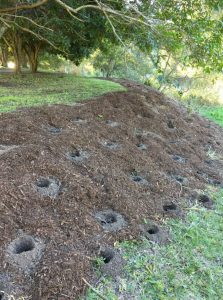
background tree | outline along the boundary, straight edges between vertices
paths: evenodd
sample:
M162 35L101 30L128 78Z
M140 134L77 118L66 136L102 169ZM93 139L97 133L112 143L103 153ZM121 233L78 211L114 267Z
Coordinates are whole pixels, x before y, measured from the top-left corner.
M126 44L133 43L146 53L150 53L157 47L174 56L179 53L183 54L181 61L186 65L194 65L203 67L207 71L214 69L222 70L223 64L221 59L222 51L222 15L220 11L223 5L220 1L200 0L187 1L178 0L136 1L113 1L107 0L103 1L95 0L91 1L57 0L12 0L0 2L0 22L3 24L1 34L6 36L13 27L13 32L26 32L29 46L32 38L28 38L29 34L42 41L41 47L53 53L63 53L64 56L77 62L90 53L101 42L102 38L106 38L113 42L115 37L117 41ZM36 59L37 55L32 55L32 61ZM30 47L35 51L39 47Z

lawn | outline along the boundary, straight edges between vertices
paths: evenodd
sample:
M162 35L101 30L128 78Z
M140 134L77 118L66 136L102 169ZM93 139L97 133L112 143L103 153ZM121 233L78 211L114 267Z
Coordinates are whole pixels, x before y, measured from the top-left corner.
M200 108L200 114L207 118L212 119L210 120L214 121L221 126L223 126L223 106L214 106L206 107L207 106Z
M5 112L15 110L20 107L35 106L50 104L57 104L61 103L68 104L72 104L81 100L89 99L109 92L122 91L126 89L119 84L109 81L92 78L86 78L76 77L72 75L38 73L40 74L35 75L25 74L21 76L15 76L3 74L0 75L0 112Z

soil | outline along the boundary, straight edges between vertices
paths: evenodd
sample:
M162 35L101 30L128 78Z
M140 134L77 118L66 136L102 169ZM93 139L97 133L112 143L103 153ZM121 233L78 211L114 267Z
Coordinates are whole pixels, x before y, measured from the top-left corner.
M150 221L146 224L142 225L141 228L143 234L145 238L154 243L159 243L157 244L163 245L169 243L171 240L168 230L165 229Z
M95 258L100 257L101 249L114 246L115 241L139 238L142 234L141 226L146 219L159 226L164 218L182 216L185 206L185 199L193 199L195 203L199 196L198 190L204 190L207 184L223 185L222 162L209 159L207 152L210 147L220 156L223 148L222 131L218 126L194 114L189 115L184 107L149 87L123 80L119 82L127 87L128 91L108 94L75 106L58 105L19 110L15 112L0 115L0 182L1 192L0 211L1 215L0 228L0 291L14 295L17 300L21 296L27 296L31 299L76 299L85 293L86 285L83 278L92 284L94 279L93 264ZM120 147L105 147L104 141L110 146L115 142ZM97 219L101 216L104 218L104 222ZM3 295L0 299L8 299Z

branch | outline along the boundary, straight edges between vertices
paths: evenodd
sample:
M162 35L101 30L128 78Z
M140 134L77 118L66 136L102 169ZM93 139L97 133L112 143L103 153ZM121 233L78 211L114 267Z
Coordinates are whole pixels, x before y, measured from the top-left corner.
M53 0L57 3L69 12L69 11L75 14L84 9L85 9L89 8L98 10L105 13L109 13L118 17L120 17L126 20L128 20L128 22L135 22L142 25L149 26L151 27L152 23L154 23L154 20L150 20L140 12L137 9L136 11L135 9L136 17L120 12L117 10L102 3L98 4L99 5L88 4L77 7L76 9L66 4L61 0ZM141 19L137 17L138 16L143 16L144 18L144 20ZM99 3L98 1L95 2Z
M103 7L102 5L101 10L102 10L110 25L114 34L116 37L121 43L124 47L125 47L125 46L121 38L116 31L116 30L112 22L107 13ZM95 0L98 5L99 9L100 7L100 3L96 0Z
M43 35L38 34L31 30L27 28L23 27L18 24L17 25L18 29L19 28L23 31L31 34L41 41L45 41L47 43L55 49L65 53L64 51L63 51L55 45L50 41L42 36Z
M81 10L88 8L98 9L100 10L102 9L97 6L98 5L93 5L87 4L89 5L84 5L80 6L75 9L70 6L66 4L61 0L53 0L56 2L66 10L69 12L71 12L75 14L76 14Z
M18 18L26 20L31 23L37 27L39 27L39 28L53 32L53 29L43 26L37 23L33 20L30 18L24 16L16 15L8 14L4 14L4 16L11 17L16 18L14 19ZM1 21L1 17L0 19Z
M48 0L40 0L35 3L31 4L27 4L17 5L13 7L4 8L0 9L0 14L14 12L21 10L32 9L36 8L43 5L44 4L48 2Z

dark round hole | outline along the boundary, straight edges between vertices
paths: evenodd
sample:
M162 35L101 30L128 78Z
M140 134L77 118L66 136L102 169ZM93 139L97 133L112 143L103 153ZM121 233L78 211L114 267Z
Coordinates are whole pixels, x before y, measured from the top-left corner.
M206 203L211 202L211 199L206 195L200 195L199 197L199 201L202 203Z
M142 180L143 179L139 176L133 176L133 181L137 182L141 182Z
M213 179L212 182L213 185L221 185L221 182L219 180L215 179Z
M170 119L167 123L168 128L173 129L175 127L173 121L171 120Z
M174 155L172 156L173 160L178 161L182 160L181 159L181 157L177 155Z
M71 153L70 152L70 156L73 158L78 157L82 156L81 155L79 150L77 150Z
M203 175L203 172L199 170L197 172L198 175Z
M108 142L105 144L109 147L113 147L114 145L114 143L112 142Z
M3 300L4 298L4 292L1 291L0 294L0 300Z
M186 163L187 159L185 159L185 158L178 155L172 155L172 159L177 162L182 163Z
M73 119L73 122L81 123L85 121L80 117L77 117Z
M152 234L156 234L160 231L159 230L158 226L154 225L150 227L147 231L149 234L154 235Z
M146 150L147 148L147 146L145 144L141 143L136 145L138 146L137 147L141 150Z
M185 182L184 181L184 178L180 176L177 176L175 177L176 181L177 181L181 183Z
M170 204L165 204L163 207L164 211L172 211L177 209L177 208L176 204L172 203Z
M17 254L21 254L21 253L30 251L34 249L35 247L35 245L33 239L30 237L24 237L20 239L17 243L15 247L15 253Z
M44 188L48 188L50 185L50 181L47 179L41 179L37 182L36 186L37 184L37 187Z
M116 215L112 214L107 214L105 217L105 221L107 224L111 224L117 222L117 218Z
M115 255L114 251L110 249L105 249L107 250L104 250L100 252L100 256L103 260L105 264L109 263L114 257Z

